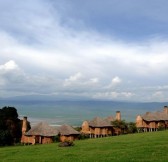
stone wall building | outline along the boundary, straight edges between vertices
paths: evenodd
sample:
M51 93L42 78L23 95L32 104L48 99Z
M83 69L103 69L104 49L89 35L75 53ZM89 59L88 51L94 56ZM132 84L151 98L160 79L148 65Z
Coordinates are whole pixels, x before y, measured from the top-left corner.
M57 129L48 125L47 123L43 122L41 122L31 128L30 130L26 131L25 126L23 121L23 126L22 130L23 132L22 136L21 143L30 144L34 144L38 143L41 144L52 143L53 141L53 137L57 135L59 134L57 133L59 133Z
M29 126L30 123L27 121L27 117L24 117L22 123L22 132L21 143L28 144L33 144L40 143L38 144L52 143L53 141L53 137L57 136L58 134L60 142L69 141L73 141L77 139L80 133L81 132L76 131L73 127L70 126L65 124L57 128L55 127L50 126L45 122L41 122L34 126L30 129Z
M103 137L114 135L116 131L113 126L112 123L112 121L116 120L120 121L121 119L121 115L120 111L117 111L115 117L111 116L107 117L108 118L103 119L99 117L95 117L93 120L89 121L87 121L87 120L82 123L82 128L81 133L88 135L89 135L90 138L94 138Z
M77 131L72 127L66 124L63 125L58 128L57 127L59 134L59 138L61 142L70 141L72 141L77 140L80 134L81 133Z
M146 112L146 113L142 115L138 115L136 118L136 126L138 130L138 132L142 131L145 132L152 131L156 131L161 127L167 129L168 127L168 107L166 106L165 105L162 112L157 111L159 112Z

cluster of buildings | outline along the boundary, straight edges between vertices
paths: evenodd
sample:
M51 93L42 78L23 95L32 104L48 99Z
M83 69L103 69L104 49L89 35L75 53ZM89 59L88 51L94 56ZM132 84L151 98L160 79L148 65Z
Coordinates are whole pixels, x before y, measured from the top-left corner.
M22 128L22 132L21 143L28 144L34 144L39 143L41 144L52 143L54 139L52 139L56 136L59 136L59 140L62 142L67 141L73 141L77 139L80 133L81 132L76 131L73 127L70 126L65 124L57 128L53 127L49 125L45 122L41 122L34 126L29 130L28 131L28 126L29 122L27 121L27 117L24 117L23 120Z
M120 129L115 127L112 125L112 121L121 121L121 115L120 111L117 111L115 116L110 116L106 118L95 117L95 118L89 121L87 120L82 122L81 130L80 132L76 130L72 127L66 124L61 126L57 128L51 126L44 122L41 122L34 126L29 130L28 124L27 117L24 117L22 123L22 134L21 143L27 143L32 144L41 143L39 144L52 143L53 141L53 137L58 136L60 141L62 142L67 141L73 141L77 139L78 139L79 135L82 134L89 136L91 138L96 138L117 135L121 133ZM168 107L166 106L165 105L162 112L146 112L146 113L142 115L138 115L136 118L136 125L138 132L157 131L160 127L167 128L168 128Z

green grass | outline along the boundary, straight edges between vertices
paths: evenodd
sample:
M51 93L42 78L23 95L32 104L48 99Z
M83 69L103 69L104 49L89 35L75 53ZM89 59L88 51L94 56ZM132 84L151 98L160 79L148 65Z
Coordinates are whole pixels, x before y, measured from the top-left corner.
M161 132L156 132L133 134L126 135L107 137L108 138L90 139L78 141L75 141L75 146L71 147L58 147L58 143L49 144L41 145L20 146L2 147L0 149L0 162L6 162L10 161L15 162L113 162L111 161L118 162L135 162L133 161L140 162L168 162L168 131L159 131Z

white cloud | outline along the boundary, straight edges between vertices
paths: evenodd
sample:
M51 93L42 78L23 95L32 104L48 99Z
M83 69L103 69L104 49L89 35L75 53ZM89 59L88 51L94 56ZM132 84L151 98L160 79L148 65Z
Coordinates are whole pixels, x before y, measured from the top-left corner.
M134 96L134 94L130 92L121 92L113 91L111 92L99 92L94 95L93 94L93 98L97 99L112 100L116 99L121 100L125 100L129 99Z
M14 89L24 81L24 78L25 76L23 72L20 68L15 62L14 60L9 60L9 61L1 65L0 66L0 91L4 90L3 91L3 92L4 93L0 93L0 95L4 96L5 93L6 95L8 90L8 95L14 94L10 92L13 91L10 89ZM24 91L23 88L22 91ZM18 92L16 91L15 91L16 93ZM4 92L5 91L6 89L6 92Z
M68 86L77 82L80 82L82 78L82 74L79 72L71 76L67 79L65 79L64 84L64 86Z
M97 78L91 78L90 81L92 83L98 83L99 81L99 79Z
M5 65L0 65L0 71L9 71L18 69L18 65L12 60L9 61L4 64Z
M113 85L117 85L121 83L121 79L117 76L113 78L111 84Z
M118 86L121 84L122 80L117 76L115 76L112 80L110 84L106 86L105 85L105 89L117 88L115 87Z
M72 82L70 81L74 82L72 81L77 81L81 79L82 78L82 74L80 72L76 73L76 74L69 77L70 78L66 80Z
M62 22L62 15L56 11L54 15L52 6L42 3L42 1L36 1L36 8L30 5L23 5L23 1L20 5L24 7L23 10L16 11L14 6L12 7L12 11L3 10L3 12L7 17L6 24L11 19L10 15L11 11L17 18L15 23L10 23L9 27L0 28L0 42L1 46L0 51L1 58L0 63L0 84L6 92L5 94L10 94L10 92L7 93L8 89L14 89L12 94L32 93L65 94L76 96L78 95L98 98L101 99L124 99L136 100L145 99L148 95L149 99L155 91L163 90L167 85L166 81L168 77L167 73L168 69L167 59L168 61L168 40L154 39L146 40L142 43L131 43L111 38L107 36L87 28L82 28L77 30L67 25L66 22ZM157 93L153 95L153 99L157 100L156 95L160 95ZM163 88L158 90L159 85ZM162 96L165 100L166 100L166 96Z
M90 95L91 97L91 94L89 95L88 92L90 93L94 92L92 91L98 91L95 89L100 88L99 81L99 79L95 77L91 78L88 77L79 72L75 74L70 76L70 77L64 80L62 89L65 91L72 91L70 92L75 94L75 93L79 95L85 93L85 94L87 93L89 97Z
M151 97L152 100L155 100L164 101L164 98L168 96L166 95L161 91L157 91L153 93Z

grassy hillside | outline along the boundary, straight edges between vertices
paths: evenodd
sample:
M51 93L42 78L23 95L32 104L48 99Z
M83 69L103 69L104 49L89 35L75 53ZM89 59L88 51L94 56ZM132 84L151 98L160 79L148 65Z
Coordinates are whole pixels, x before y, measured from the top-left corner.
M0 150L0 161L5 162L11 161L14 162L46 162L113 162L111 161L118 162L131 162L135 161L140 162L168 162L168 131L163 131L159 132L155 132L134 134L116 136L104 138L75 141L75 146L67 148L62 148L58 147L58 143L42 145L28 146L23 146L1 147Z

